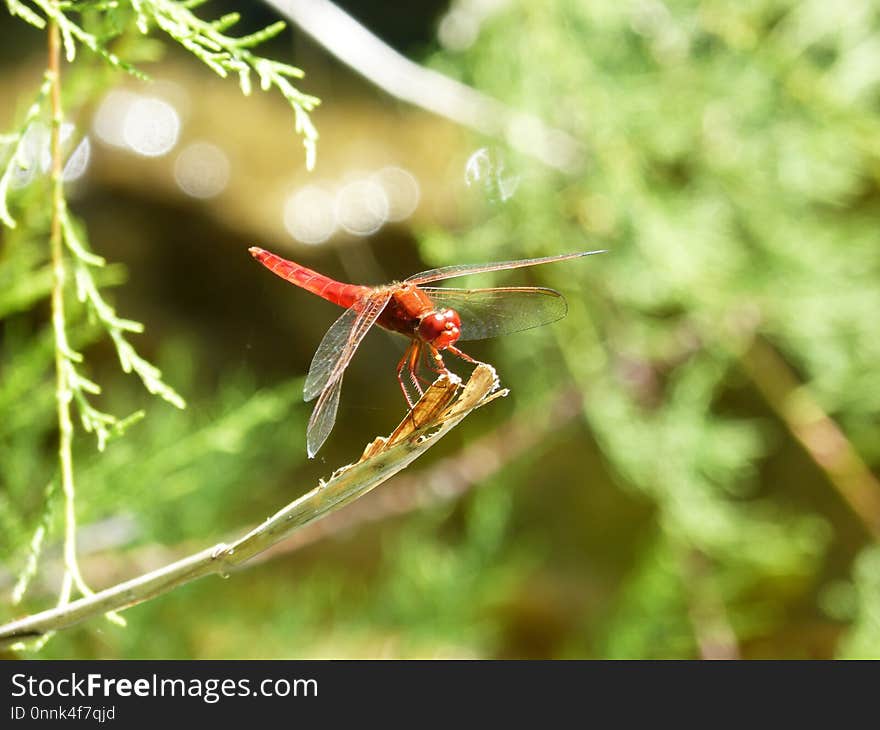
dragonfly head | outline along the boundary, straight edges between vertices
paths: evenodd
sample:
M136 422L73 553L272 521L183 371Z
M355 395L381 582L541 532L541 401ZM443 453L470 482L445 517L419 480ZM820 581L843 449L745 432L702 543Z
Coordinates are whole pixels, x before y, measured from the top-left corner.
M452 309L445 309L432 312L421 319L418 328L418 333L421 339L438 349L443 349L455 343L461 335L461 322L458 313Z

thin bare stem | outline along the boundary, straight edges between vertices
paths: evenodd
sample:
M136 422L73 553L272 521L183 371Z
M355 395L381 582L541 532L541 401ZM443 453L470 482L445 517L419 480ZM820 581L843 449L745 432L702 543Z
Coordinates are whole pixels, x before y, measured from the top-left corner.
M582 412L582 401L574 391L565 391L552 399L542 402L525 416L519 412L497 428L468 443L463 449L432 464L430 468L402 475L385 489L373 493L354 504L304 528L287 540L262 553L250 563L263 562L294 551L325 538L369 524L396 517L460 498L475 486L484 482L526 453L538 448L556 432L568 425Z
M542 401L524 414L518 412L496 428L470 441L455 453L433 462L429 468L398 475L394 482L381 490L375 490L344 509L334 511L323 519L311 522L287 539L274 545L248 561L247 567L272 560L324 539L368 525L422 510L457 499L522 457L552 440L554 434L567 426L582 413L582 402L575 390L563 390L552 398ZM135 533L120 529L121 520L112 518L100 523L80 527L80 564L83 562L83 531L88 530L101 546L83 568L86 575L118 575L126 572L126 566L136 565L145 570L182 557L188 553L180 545L158 550L155 544L126 551L124 557L107 554L107 550L129 546ZM13 582L13 575L0 572L0 589ZM231 534L241 534L241 528Z
M302 527L354 501L405 468L465 418L472 411L506 392L497 390L497 380L491 367L480 364L464 388L457 382L444 375L436 381L388 439L377 439L369 445L360 461L337 471L330 479L282 509L246 535L230 545L221 543L157 570L58 607L0 626L0 646L41 638L49 632L68 627L99 614L131 607L201 577L212 574L225 575Z
M773 410L782 420L815 463L819 466L874 539L880 541L880 484L838 425L822 408L807 386L801 383L782 358L759 338L755 338L750 347L740 354L741 366Z
M64 210L63 165L60 136L62 117L60 67L60 32L56 22L50 19L48 31L48 66L50 78L51 130L51 179L52 183L50 243L53 277L53 286L51 299L53 328L55 341L56 395L59 434L59 457L61 484L64 497L65 533L64 547L65 573L59 598L59 606L69 603L73 586L73 577L76 571L75 496L72 450L73 427L70 410L72 394L68 378L68 358L70 351L66 336L66 324L64 304L64 289L66 274L63 253L62 229L61 224Z
M51 199L50 248L53 277L51 300L52 320L55 346L56 398L59 435L59 463L61 484L64 501L64 573L58 599L59 608L70 603L74 587L85 596L93 594L82 577L77 560L75 490L72 444L74 430L71 415L71 403L74 396L71 380L71 361L78 358L67 341L64 291L67 273L64 259L63 226L66 210L63 183L63 158L60 133L63 116L61 93L61 35L57 22L51 18L48 23L48 51L47 74L50 85L51 128L50 132L51 166Z

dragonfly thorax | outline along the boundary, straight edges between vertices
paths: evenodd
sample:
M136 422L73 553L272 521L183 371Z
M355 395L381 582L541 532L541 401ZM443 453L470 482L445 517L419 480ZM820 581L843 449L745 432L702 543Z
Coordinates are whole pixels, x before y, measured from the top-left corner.
M421 318L418 327L418 334L421 339L438 349L443 349L455 343L461 335L461 322L458 313L452 309L445 309L431 312Z

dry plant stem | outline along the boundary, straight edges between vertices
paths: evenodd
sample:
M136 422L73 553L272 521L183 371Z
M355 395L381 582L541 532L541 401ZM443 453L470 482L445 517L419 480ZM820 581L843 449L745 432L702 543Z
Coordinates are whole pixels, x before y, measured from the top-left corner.
M801 384L783 359L769 346L757 338L739 358L744 370L774 411L784 422L812 459L827 475L830 481L861 521L875 540L880 540L880 484L837 424L822 408L805 385Z
M568 425L582 413L582 401L577 392L567 390L547 402L543 402L524 418L522 414L516 414L498 428L469 443L461 450L432 464L428 469L402 475L385 489L375 492L354 504L304 528L291 537L261 554L249 563L262 562L290 553L323 539L362 526L410 513L459 498L476 485L483 482L521 456L536 449L556 432Z
M359 498L410 464L465 418L467 414L507 391L493 392L497 386L493 369L480 364L460 394L457 385L432 419L424 423L412 423L409 415L395 433L398 439L390 441L383 447L378 439L368 449L370 456L349 467L340 470L329 480L285 507L242 538L230 545L220 543L162 568L56 608L0 626L0 646L38 638L49 632L64 628L101 614L130 607L167 592L200 577L212 574L227 575L230 571L305 525ZM422 402L439 391L449 391L449 381L441 378L427 392Z
M64 550L65 569L58 603L61 607L69 602L74 586L84 593L90 593L80 575L76 557L76 526L72 447L73 429L70 410L72 393L68 379L67 359L71 352L66 336L66 324L63 295L66 275L63 254L62 227L61 223L65 205L63 189L63 161L60 138L62 116L60 66L60 33L57 24L50 20L48 30L48 68L50 76L50 99L52 119L50 136L51 146L51 216L50 243L53 277L53 286L51 299L52 319L55 343L56 389L57 412L59 431L59 458L61 485L64 498L64 523L65 527Z
M542 401L525 415L518 413L497 428L466 444L460 451L434 462L429 468L400 475L384 489L374 491L344 509L335 510L320 520L313 521L289 537L255 556L247 563L247 567L275 559L332 536L460 498L475 486L484 482L522 456L540 449L554 434L570 424L582 413L582 401L576 390L565 390L547 401ZM153 565L157 566L187 554L180 545L157 551L155 545L127 552L124 557L105 554L108 549L125 547L130 542L127 538L111 545L103 544L93 560L85 565L85 575L123 575L127 566L138 565L145 570ZM0 590L13 580L13 576L0 574ZM99 533L104 530L99 523L86 528ZM82 560L82 526L80 532L80 563Z

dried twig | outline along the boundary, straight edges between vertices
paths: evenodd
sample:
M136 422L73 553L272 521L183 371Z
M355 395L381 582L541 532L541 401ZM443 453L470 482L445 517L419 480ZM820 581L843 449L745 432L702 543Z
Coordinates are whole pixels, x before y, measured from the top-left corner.
M354 504L300 530L289 539L260 554L254 561L263 562L348 530L413 512L459 498L523 454L533 449L581 413L581 401L577 393L565 391L548 402L543 402L525 417L519 413L497 428L467 444L462 450L435 462L428 469L402 475L386 489L373 493Z
M301 528L288 538L275 544L248 561L247 566L269 561L317 542L366 525L408 514L460 498L523 455L530 452L572 422L582 411L582 403L577 391L569 389L535 405L525 414L517 412L496 428L468 442L458 452L433 462L428 468L400 475L383 489L374 491L353 503ZM94 576L120 575L133 565L145 570L172 561L188 552L182 544L159 549L153 544L115 556L107 551L126 546L138 533L137 523L124 516L118 516L101 522L80 527L78 538L80 558L92 554L92 560L86 564L84 574ZM14 581L14 575L0 571L0 590ZM46 558L46 574L53 575L53 561Z
M285 507L249 533L230 545L220 543L162 568L56 608L0 626L0 646L38 638L49 632L68 627L94 616L131 607L205 575L228 573L305 525L359 498L410 464L465 418L470 412L507 392L499 390L494 370L489 365L478 365L465 387L456 376L440 376L390 437L377 439L369 445L358 463L337 470L330 479Z

